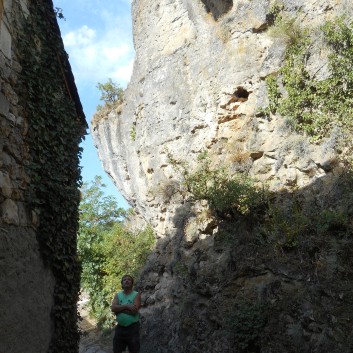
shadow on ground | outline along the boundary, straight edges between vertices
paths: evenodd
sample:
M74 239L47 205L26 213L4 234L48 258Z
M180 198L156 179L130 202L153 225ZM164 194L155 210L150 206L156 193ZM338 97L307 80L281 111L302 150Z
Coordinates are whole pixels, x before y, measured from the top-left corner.
M97 328L95 320L89 316L87 304L89 299L83 298L78 304L80 315L82 319L79 326L83 333L80 342L79 353L113 353L112 347L113 331L109 334L103 334L102 331Z

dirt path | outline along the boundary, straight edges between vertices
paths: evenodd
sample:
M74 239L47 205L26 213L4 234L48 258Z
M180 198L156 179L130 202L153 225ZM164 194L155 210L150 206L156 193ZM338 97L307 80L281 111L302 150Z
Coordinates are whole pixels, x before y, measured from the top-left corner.
M113 333L109 335L102 335L101 331L96 328L95 321L89 317L87 307L87 298L83 297L79 302L79 311L82 318L80 325L83 332L80 342L79 353L112 353L112 343Z

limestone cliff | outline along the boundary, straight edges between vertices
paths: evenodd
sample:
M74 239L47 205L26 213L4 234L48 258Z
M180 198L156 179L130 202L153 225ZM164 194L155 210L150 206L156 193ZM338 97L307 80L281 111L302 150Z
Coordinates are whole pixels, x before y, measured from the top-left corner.
M278 8L299 27L310 28L314 34L325 21L353 12L353 5L348 1L331 0L317 1L297 1L185 0L152 2L145 0L136 0L132 2L136 56L132 78L125 93L125 101L119 111L112 111L103 118L94 120L91 130L105 169L129 203L155 228L158 240L156 249L145 269L140 282L144 295L143 324L144 352L268 352L349 352L351 347L349 319L344 312L352 298L348 293L351 289L342 277L351 278L347 241L329 237L326 241L318 238L285 255L275 252L273 245L262 241L254 228L251 220L217 222L211 217L197 218L204 206L193 207L180 194L168 195L160 190L165 186L180 182L180 178L168 159L168 151L180 161L188 161L192 170L201 151L208 150L213 163L219 166L226 165L235 173L245 173L260 182L266 183L273 192L301 196L308 202L339 206L342 196L346 199L344 212L350 212L351 192L344 191L344 165L338 161L335 136L331 135L317 143L291 129L283 116L273 114L269 117L258 112L269 104L266 78L280 70L288 43L285 36L271 36L269 29L273 24L274 9ZM319 80L326 79L328 55L320 37L310 46L306 69ZM239 328L249 323L253 330L239 334ZM332 281L337 275L342 279L335 287ZM246 299L260 304L249 307ZM260 311L264 319L256 319Z

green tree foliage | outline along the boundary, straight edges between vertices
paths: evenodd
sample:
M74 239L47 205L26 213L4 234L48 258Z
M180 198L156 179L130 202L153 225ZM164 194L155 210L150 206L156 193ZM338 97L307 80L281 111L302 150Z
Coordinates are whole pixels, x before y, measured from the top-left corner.
M98 244L103 241L104 234L112 229L116 223L120 222L125 213L123 209L118 207L117 201L111 196L104 196L103 188L106 186L102 182L101 177L96 176L94 182L90 183L84 183L81 190L80 217L80 224L78 240L78 249L82 262L82 286L89 292L95 289L96 285L100 285L101 277L101 264L103 260L101 254L97 253L95 244Z
M116 104L120 104L123 101L124 97L124 91L122 87L114 82L113 82L111 78L110 77L106 83L99 83L98 82L97 87L101 93L101 95L100 100L104 102L105 106L106 106L110 107ZM98 105L97 110L103 109L102 108L102 106Z
M89 183L84 183L81 189L80 216L80 232L79 247L81 250L86 246L85 244L90 243L97 238L102 231L105 231L110 229L126 215L126 211L118 206L116 199L112 196L105 196L103 189L107 186L102 181L102 177L96 176L93 182Z
M90 300L89 304L91 313L97 320L99 326L106 327L110 325L113 319L109 307L114 294L120 289L120 279L126 272L136 277L143 266L154 244L154 237L151 227L136 234L128 231L124 225L124 219L127 215L126 211L118 207L117 201L111 196L104 196L103 188L105 187L100 177L96 177L93 183L84 183L81 191L82 197L80 208L80 229L78 239L78 249L82 265L82 288L89 294Z

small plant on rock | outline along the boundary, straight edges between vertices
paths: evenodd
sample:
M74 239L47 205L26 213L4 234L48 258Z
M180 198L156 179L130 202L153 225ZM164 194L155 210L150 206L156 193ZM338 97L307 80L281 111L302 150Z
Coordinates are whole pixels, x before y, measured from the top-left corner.
M135 141L136 139L136 127L137 126L133 125L130 130L130 137L132 141Z
M213 167L207 152L203 152L198 156L196 168L190 173L188 163L177 161L170 153L168 156L170 162L173 166L181 175L183 179L182 183L184 192L190 201L207 200L211 209L217 216L236 215L244 215L248 214L263 203L264 199L264 192L255 186L254 181L242 174L232 174L224 167Z
M110 77L106 83L99 83L98 82L97 87L101 93L101 95L100 100L104 102L105 106L110 107L121 104L124 98L124 91L122 87L114 82L113 82L111 78ZM97 108L97 110L101 110L103 108L100 104Z
M264 307L265 306L259 303L254 303L244 300L240 300L233 308L226 318L225 325L228 332L232 337L236 346L243 352L250 352L253 347L258 345L258 342L261 336L261 333L266 323L266 317Z

